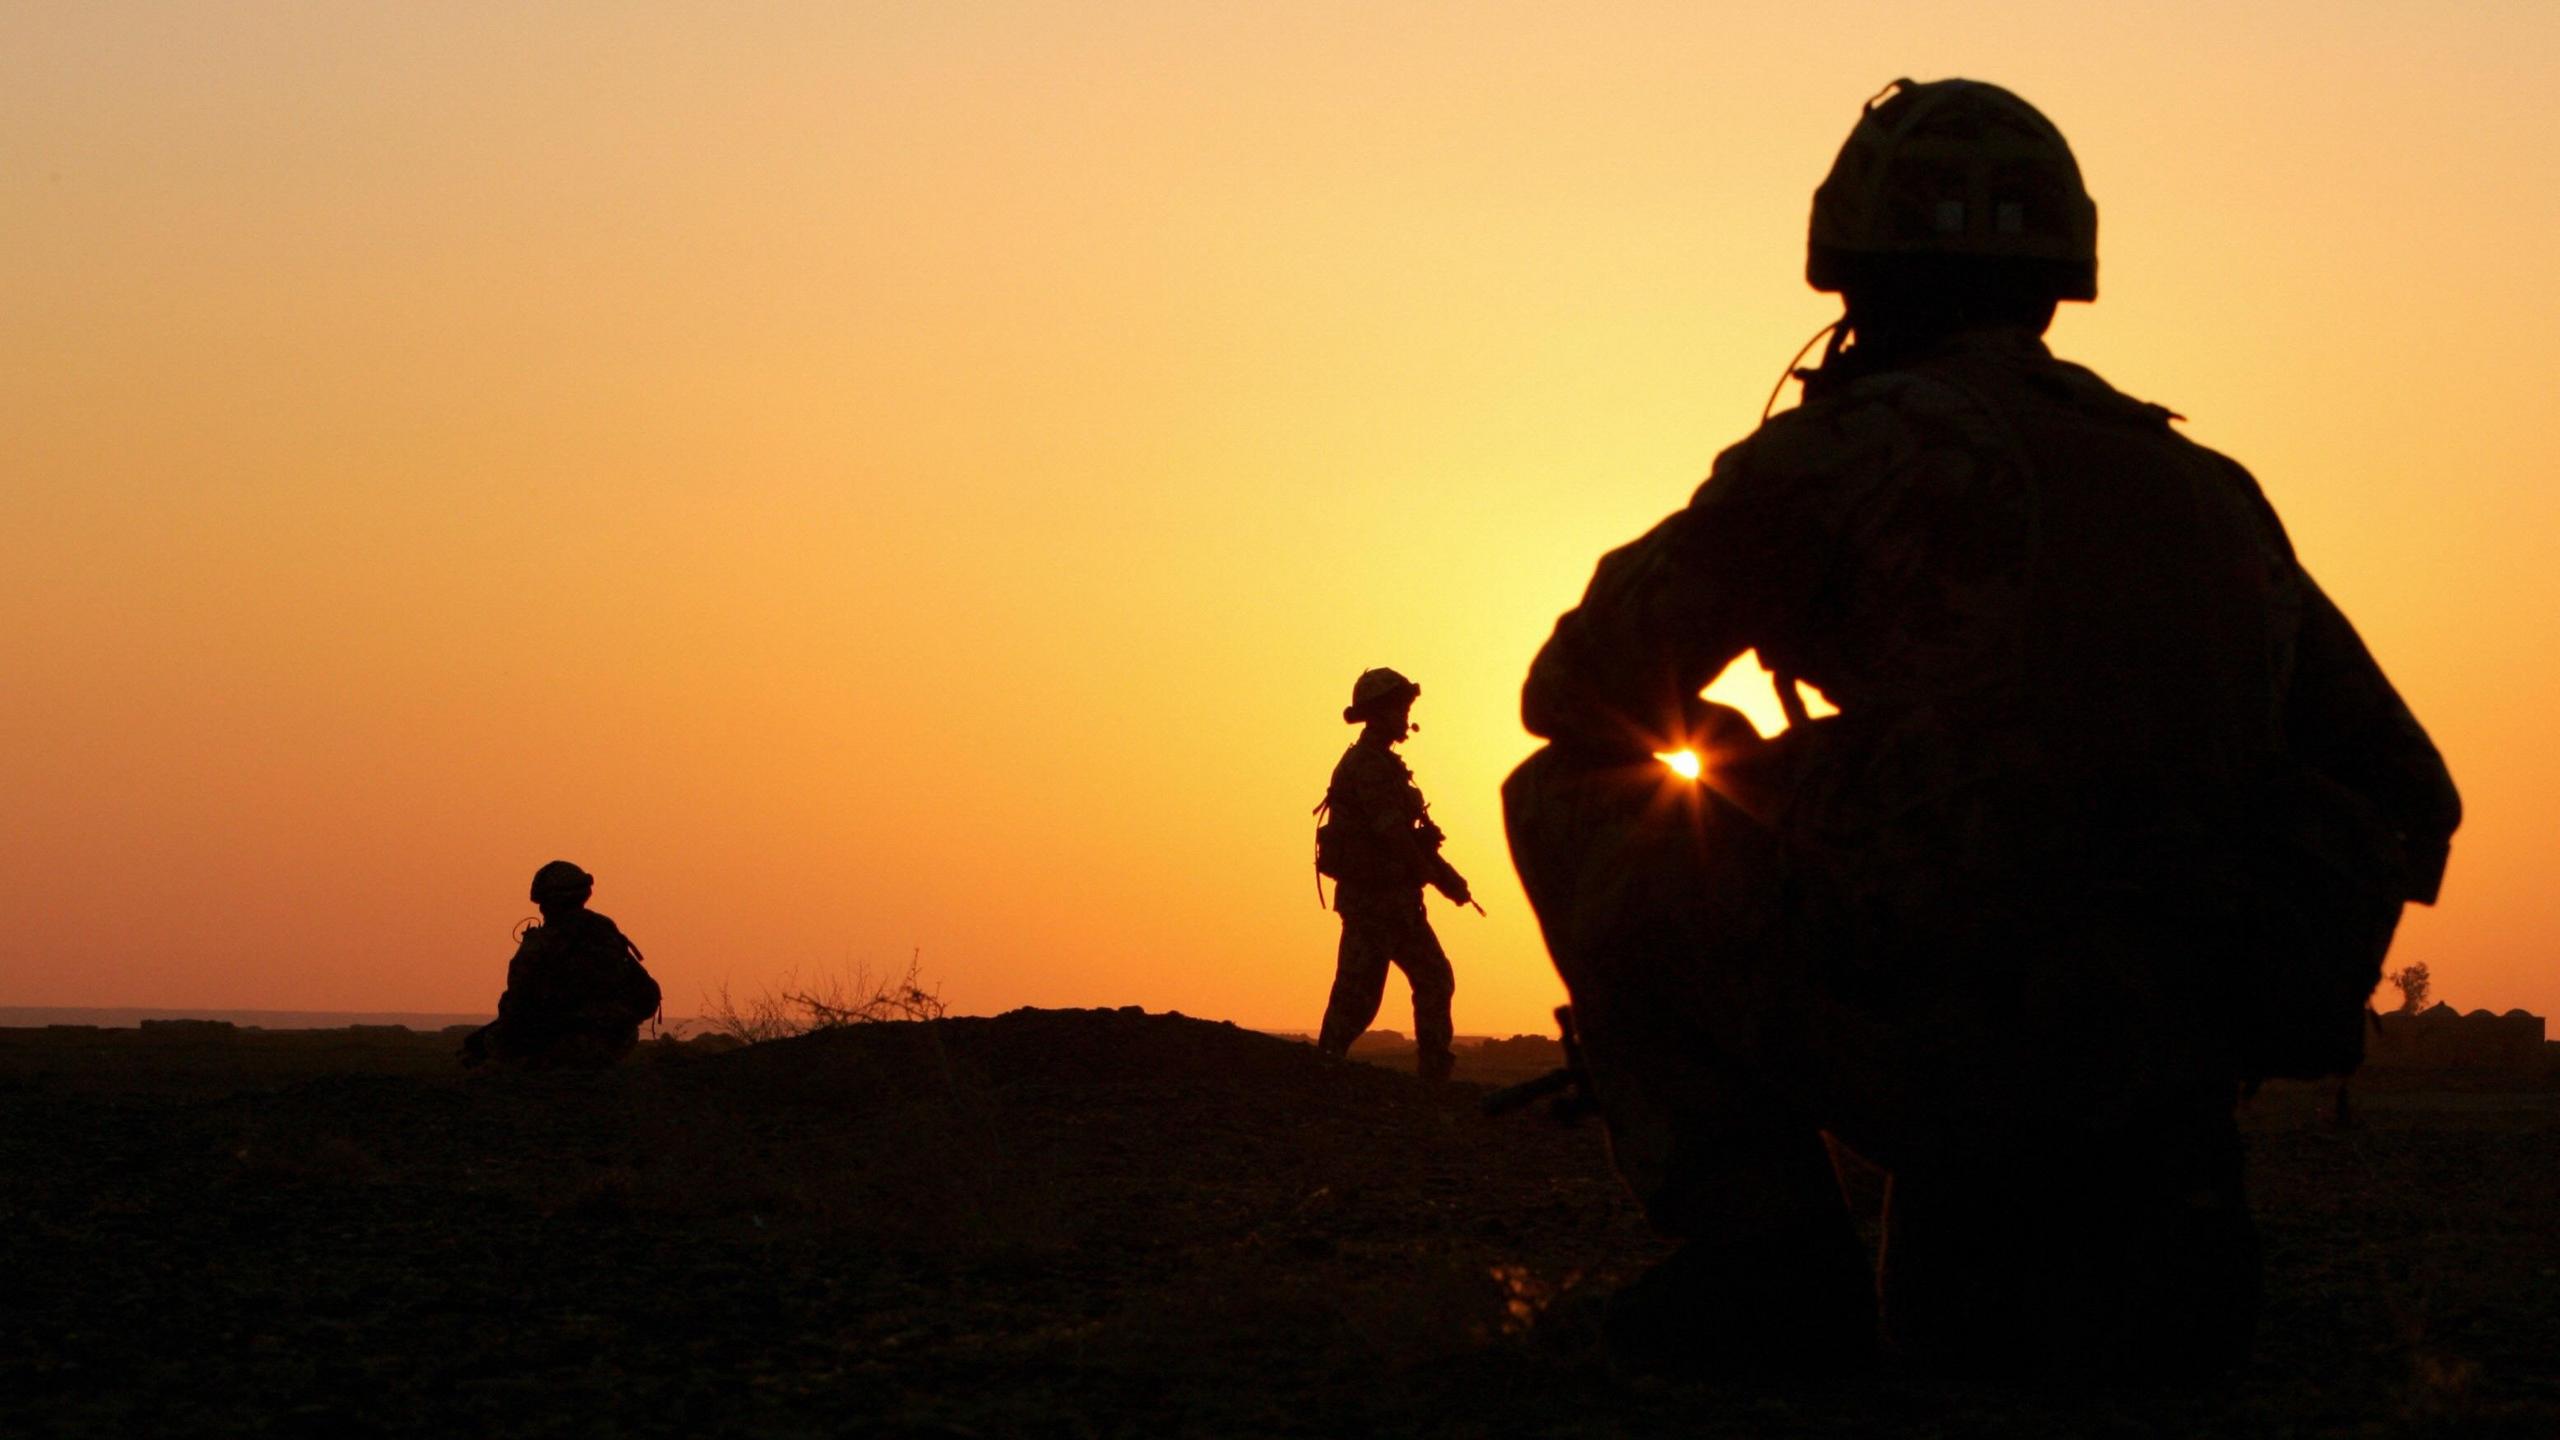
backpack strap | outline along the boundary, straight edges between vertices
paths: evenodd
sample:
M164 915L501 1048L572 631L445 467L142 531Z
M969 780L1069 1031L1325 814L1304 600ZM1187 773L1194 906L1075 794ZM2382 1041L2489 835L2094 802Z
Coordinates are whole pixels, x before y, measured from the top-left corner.
M1310 813L1316 818L1319 837L1313 843L1313 853L1311 857L1316 895L1320 909L1327 908L1323 885L1321 832L1326 821L1332 800L1332 792L1330 784L1325 794Z

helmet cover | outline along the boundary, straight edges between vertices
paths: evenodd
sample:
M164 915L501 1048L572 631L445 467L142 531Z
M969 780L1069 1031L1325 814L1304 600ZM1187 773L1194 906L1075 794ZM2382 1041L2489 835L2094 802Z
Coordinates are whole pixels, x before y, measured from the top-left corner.
M574 864L564 860L554 860L541 867L532 879L529 898L536 904L583 903L593 892L593 877Z
M1378 667L1363 671L1355 681L1351 703L1343 712L1344 723L1359 723L1400 702L1407 702L1419 696L1420 686L1391 668Z
M2096 212L2070 148L2058 129L2029 103L2001 87L1960 78L1918 84L1903 78L1869 101L1813 200L1806 277L1816 290L1840 291L1877 262L1927 255L2010 265L2046 281L2058 299L2092 300L2096 293Z

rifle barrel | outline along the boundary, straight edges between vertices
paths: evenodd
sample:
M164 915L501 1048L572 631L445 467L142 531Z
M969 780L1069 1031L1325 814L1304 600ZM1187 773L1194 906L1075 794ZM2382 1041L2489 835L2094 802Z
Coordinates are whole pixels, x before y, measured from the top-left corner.
M1557 1069L1537 1078L1500 1089L1487 1095L1480 1104L1481 1113L1489 1117L1501 1116L1529 1105L1545 1097L1561 1093L1575 1082L1574 1072L1569 1069Z

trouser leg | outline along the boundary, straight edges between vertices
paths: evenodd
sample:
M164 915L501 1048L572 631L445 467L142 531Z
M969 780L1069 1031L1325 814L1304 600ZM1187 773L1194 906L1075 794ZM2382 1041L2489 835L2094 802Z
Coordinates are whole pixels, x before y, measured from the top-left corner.
M1764 830L1707 792L1661 784L1661 766L1590 767L1549 749L1516 770L1504 790L1512 854L1570 997L1589 1081L1608 1126L1613 1161L1657 1228L1690 1243L1626 1292L1612 1315L1612 1343L1632 1360L1662 1370L1861 1363L1874 1349L1873 1281L1824 1150L1812 1098L1803 1088L1806 1017L1801 980L1784 966L1777 902L1786 891L1776 846Z
M2240 1144L2227 1104L2202 1095L2195 1103L2110 1132L2025 1135L2007 1145L1934 1164L1914 1162L1895 1174L1888 1204L1883 1286L1886 1328L1900 1351L1943 1368L2170 1380L2226 1369L2245 1359L2260 1298L2257 1239L2242 1194Z
M1984 956L1967 969L2001 968L2002 1021L1977 1042L2005 1080L1936 1103L1963 1106L1970 1126L1941 1129L1885 1160L1893 1171L1883 1271L1886 1328L1899 1348L1941 1366L2059 1375L2182 1376L2228 1367L2243 1359L2254 1328L2259 1274L2255 1234L2246 1205L2226 1033L2185 1000L2184 978L2219 955L2210 923L2170 893L2077 898L2016 931L2003 956Z
M1784 891L1775 848L1764 831L1701 789L1662 784L1662 766L1588 766L1549 748L1519 767L1503 788L1511 850L1554 962L1569 992L1591 1085L1609 1129L1614 1161L1658 1227L1680 1236L1728 1226L1738 1214L1783 1218L1804 1201L1793 1168L1768 1158L1796 1153L1818 1129L1785 1075L1766 1073L1802 1026L1799 981L1779 963L1776 899Z
M1343 1056L1375 1018L1382 1001L1391 942L1383 927L1370 919L1345 912L1335 975L1319 1035L1319 1048L1330 1055Z
M1427 919L1417 913L1407 929L1394 957L1410 986L1413 1001L1418 1073L1425 1079L1445 1079L1455 1065L1452 1053L1454 970Z
M1874 1269L1845 1209L1827 1150L1816 1132L1760 1136L1757 1153L1722 1157L1716 1183L1687 1193L1734 1198L1736 1178L1748 1176L1754 1199L1721 1214L1703 1205L1691 1217L1723 1228L1693 1230L1678 1251L1612 1296L1605 1324L1613 1355L1640 1368L1667 1374L1754 1373L1776 1370L1834 1371L1861 1367L1873 1361L1877 1347Z

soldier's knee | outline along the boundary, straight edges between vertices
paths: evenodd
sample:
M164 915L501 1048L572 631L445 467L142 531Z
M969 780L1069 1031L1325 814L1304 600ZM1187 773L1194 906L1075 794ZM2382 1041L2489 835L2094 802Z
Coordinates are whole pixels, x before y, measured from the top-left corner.
M1552 829L1562 795L1584 782L1588 768L1551 744L1540 748L1512 770L1501 787L1506 832L1516 856L1526 843Z
M1560 762L1557 749L1552 745L1544 745L1518 764L1506 778L1501 788L1507 810L1514 803L1515 797L1533 794L1545 784L1547 778Z
M1417 1001L1429 1000L1444 1003L1455 993L1454 968L1426 926L1421 928L1403 950L1399 964Z

